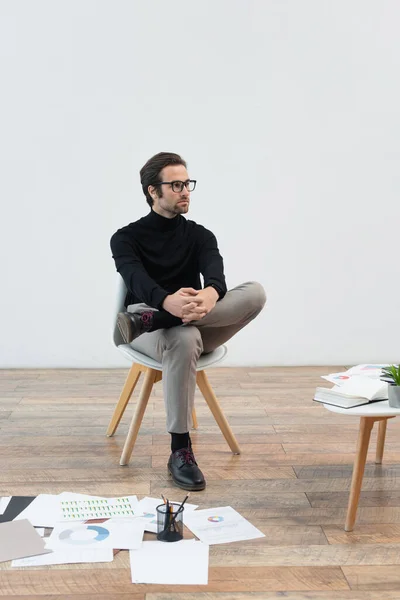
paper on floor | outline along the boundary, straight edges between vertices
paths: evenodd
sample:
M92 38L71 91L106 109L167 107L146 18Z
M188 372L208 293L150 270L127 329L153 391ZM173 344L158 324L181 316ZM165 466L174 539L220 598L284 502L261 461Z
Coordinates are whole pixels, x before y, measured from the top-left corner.
M60 500L92 499L92 497L82 494L77 494L68 492L64 492L58 495L50 494L40 494L20 513L13 519L15 520L28 519L34 527L46 527L53 528L56 522L60 520Z
M56 549L88 548L93 549L109 548L114 549L134 549L140 547L143 539L144 525L139 519L133 519L130 521L107 521L96 524L70 522L64 523L56 523L52 533L46 541L47 548Z
M111 548L95 549L81 549L74 547L76 548L64 550L59 549L47 554L14 560L11 564L12 567L25 567L42 566L64 564L91 563L112 562L113 558L113 551Z
M138 508L138 501L136 496L125 496L127 497L114 498L92 499L79 500L61 499L60 504L60 511L57 521L80 521L92 519L107 518L121 518L138 516L141 512Z
M46 494L39 494L20 514L15 517L14 521L24 519L28 519L33 526L42 527L54 527L54 524L57 522L59 514L59 499L58 495Z
M189 512L185 517L185 524L202 542L209 544L219 544L265 537L263 533L254 526L231 507L227 506Z
M0 562L46 553L48 551L45 547L45 542L35 530L29 521L25 520L5 522L0 524Z
M64 492L58 495L48 494L39 494L20 514L16 516L14 520L28 519L34 527L46 527L53 528L56 522L60 520L60 506L61 499L72 500L92 499L92 497L87 495L70 493L71 492Z
M45 494L39 494L14 520L28 519L32 525L39 527L48 527L53 528L55 524L60 521L75 520L79 521L94 518L108 518L105 513L102 517L98 516L100 511L94 510L98 505L94 503L101 502L108 508L102 512L107 512L110 517L113 510L117 510L114 501L118 499L112 499L69 492L63 492L59 495ZM136 507L138 502L136 496L128 496L130 507ZM67 514L70 513L78 516L67 518L62 517L63 513Z
M66 491L61 493L58 496L60 500L86 500L101 499L105 499L105 497L101 496L95 496L87 494Z
M180 584L207 585L208 579L209 546L196 540L182 540L178 542L169 543L157 541L144 541L140 549L130 551L130 559L132 583L163 584Z
M3 514L5 511L11 499L11 496L7 496L9 497L0 497L0 514Z

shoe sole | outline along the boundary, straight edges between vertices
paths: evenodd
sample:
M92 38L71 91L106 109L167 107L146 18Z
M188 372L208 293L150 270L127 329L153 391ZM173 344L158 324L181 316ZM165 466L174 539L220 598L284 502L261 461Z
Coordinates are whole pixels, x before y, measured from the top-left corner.
M117 326L124 341L127 344L132 343L133 339L131 322L128 316L120 313L117 317Z
M169 476L171 477L173 481L176 486L187 491L201 491L205 489L206 485L206 483L202 484L199 486L191 486L182 484L176 481L176 480L173 476L170 470L168 469Z

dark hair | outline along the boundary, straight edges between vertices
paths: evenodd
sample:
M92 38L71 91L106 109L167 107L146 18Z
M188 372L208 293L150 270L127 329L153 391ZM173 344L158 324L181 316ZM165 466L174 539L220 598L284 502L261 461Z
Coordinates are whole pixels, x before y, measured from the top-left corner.
M150 207L153 205L153 200L148 191L148 186L152 185L156 187L158 195L162 195L161 186L156 184L160 183L160 173L162 169L170 165L183 165L186 169L187 165L186 162L179 155L174 153L160 152L149 159L140 171L140 176L143 192L146 196L146 200Z

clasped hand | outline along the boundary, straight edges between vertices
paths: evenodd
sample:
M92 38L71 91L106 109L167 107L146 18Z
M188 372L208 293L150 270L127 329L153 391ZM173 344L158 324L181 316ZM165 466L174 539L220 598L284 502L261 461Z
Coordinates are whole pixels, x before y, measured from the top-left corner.
M196 290L193 288L182 288L173 294L166 297L163 303L163 308L172 314L182 319L183 323L188 323L192 321L198 321L208 314L214 307L218 299L218 292L211 286L201 290Z

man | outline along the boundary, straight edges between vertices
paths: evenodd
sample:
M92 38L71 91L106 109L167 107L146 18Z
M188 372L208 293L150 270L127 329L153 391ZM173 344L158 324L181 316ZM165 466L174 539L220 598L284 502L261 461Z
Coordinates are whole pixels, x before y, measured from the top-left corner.
M168 463L168 469L175 483L183 489L195 491L205 489L205 479L194 458L189 434L196 382L196 363L201 354L210 352L225 342L257 316L265 304L265 293L261 285L255 282L245 283L227 292L222 259L215 236L202 226L182 217L189 211L190 195L197 183L189 178L186 162L175 153L159 153L148 160L140 172L142 188L151 209L148 215L118 230L111 238L111 247L117 270L123 278L128 290L125 303L128 311L118 314L117 323L123 339L135 349L163 363L163 388L167 419L167 429L171 436L171 453ZM201 290L200 273L205 281Z

